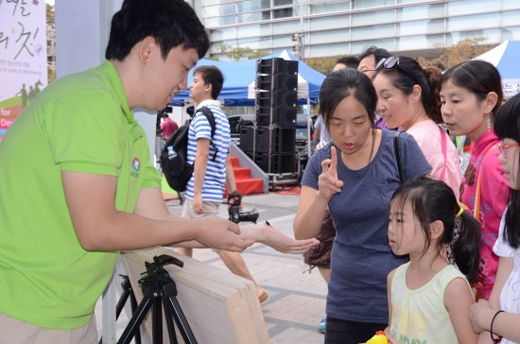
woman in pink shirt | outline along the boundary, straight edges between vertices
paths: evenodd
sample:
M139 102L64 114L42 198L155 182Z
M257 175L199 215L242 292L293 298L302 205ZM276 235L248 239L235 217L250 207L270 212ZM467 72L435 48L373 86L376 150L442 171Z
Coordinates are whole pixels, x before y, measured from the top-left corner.
M438 69L426 71L413 58L398 56L392 56L381 61L376 68L374 84L378 94L378 109L388 128L396 128L400 127L405 131L413 136L421 149L426 159L432 167L431 176L435 179L443 181L448 184L458 199L461 180L460 158L455 146L443 128L438 125L442 120L438 90L438 85L441 73Z
M444 121L451 134L457 136L465 135L473 141L473 147L470 158L470 163L466 171L461 187L461 199L481 224L480 265L480 273L479 280L475 286L480 295L485 299L489 298L495 279L498 261L498 257L491 251L497 238L500 221L509 199L509 188L498 159L499 155L498 145L500 141L492 130L492 124L495 116L502 102L503 96L500 76L496 68L488 62L475 60L462 63L451 68L444 73L441 79L441 88L440 95L442 106L441 110Z

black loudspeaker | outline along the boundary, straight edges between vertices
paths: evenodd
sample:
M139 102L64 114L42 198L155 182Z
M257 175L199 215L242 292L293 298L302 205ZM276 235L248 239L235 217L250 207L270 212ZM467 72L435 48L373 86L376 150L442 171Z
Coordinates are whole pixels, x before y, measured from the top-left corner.
M279 58L265 60L261 59L257 60L257 67L256 86L257 90L256 101L256 111L257 121L259 125L267 125L274 124L286 127L294 127L296 124L296 110L298 79L298 61L289 61Z
M240 149L244 152L253 152L254 150L254 135L255 135L253 126L245 126L240 128L240 138L239 145Z
M250 153L247 154L264 172L269 173L277 174L286 173L294 173L296 170L295 157L295 153L289 154L255 154L254 156Z
M261 153L266 153L277 154L286 153L295 154L295 141L296 129L292 128L281 128L276 126L270 129L267 127L258 127L256 133L256 152Z

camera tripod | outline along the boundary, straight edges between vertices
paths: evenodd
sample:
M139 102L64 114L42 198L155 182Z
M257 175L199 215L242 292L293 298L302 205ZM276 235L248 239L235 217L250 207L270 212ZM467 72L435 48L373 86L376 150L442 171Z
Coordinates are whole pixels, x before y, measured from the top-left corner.
M183 268L183 262L176 258L166 255L162 255L153 257L154 263L145 262L147 275L139 280L144 295L143 299L135 311L132 306L133 315L129 323L117 343L120 344L129 344L132 339L135 335L148 312L152 309L152 332L154 344L163 344L162 313L162 306L164 303L164 310L170 343L174 344L178 343L172 318L177 326L186 344L196 344L197 341L185 317L181 307L177 299L177 288L175 283L164 268L164 265L173 264ZM136 337L136 343L140 343L140 337ZM121 299L118 303L118 307L122 300L124 295L122 295ZM132 297L135 301L133 294Z

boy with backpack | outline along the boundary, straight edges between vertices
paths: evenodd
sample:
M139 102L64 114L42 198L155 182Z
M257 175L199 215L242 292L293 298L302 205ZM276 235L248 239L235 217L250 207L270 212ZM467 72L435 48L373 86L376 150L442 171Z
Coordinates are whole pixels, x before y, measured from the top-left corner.
M237 202L239 198L234 189L235 184L233 171L227 171L226 166L230 141L230 131L229 122L225 114L220 110L220 102L216 100L222 88L224 78L220 70L214 66L202 66L195 69L193 81L190 87L190 98L194 100L196 104L195 114L189 126L187 164L193 164L193 173L187 184L185 196L186 200L182 216L191 219L218 216L218 208L223 199L226 177L228 178L229 194L237 196L230 198L231 203ZM235 274L255 282L240 254L236 252L218 250L217 252L229 270ZM268 294L257 285L257 289L260 302L265 302L268 298ZM189 248L179 248L180 252L191 257L193 249ZM215 124L213 127L211 116L205 108L209 109L213 116Z

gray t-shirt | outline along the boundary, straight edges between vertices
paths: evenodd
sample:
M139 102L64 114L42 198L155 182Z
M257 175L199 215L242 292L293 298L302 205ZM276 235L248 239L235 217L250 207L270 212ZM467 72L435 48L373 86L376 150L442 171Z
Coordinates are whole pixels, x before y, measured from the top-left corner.
M341 192L333 196L329 203L329 207L337 233L333 245L331 264L331 276L327 301L326 314L331 317L349 321L376 323L388 323L388 314L386 277L391 270L408 261L408 257L398 257L393 254L388 244L387 234L390 198L400 184L393 143L394 132L382 128L382 138L380 146L372 162L360 170L350 170L338 157L338 178L344 182ZM400 148L405 178L408 179L429 173L431 169L421 150L411 135L401 132ZM331 143L312 156L305 170L301 184L318 190L318 178L321 173L321 162L330 157Z

